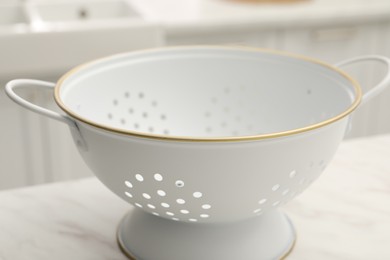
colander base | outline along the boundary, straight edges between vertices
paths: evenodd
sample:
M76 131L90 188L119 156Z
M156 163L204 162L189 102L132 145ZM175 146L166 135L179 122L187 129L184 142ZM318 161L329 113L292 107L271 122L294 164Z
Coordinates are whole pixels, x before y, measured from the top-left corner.
M283 259L292 251L296 238L296 234L293 225L286 215L277 210L273 210L260 216L239 222L225 223L189 223L179 222L155 216L138 209L133 208L120 222L117 233L118 244L123 253L131 260L197 260L201 259L206 260L222 259L227 260L235 260L239 259L248 260L277 259Z

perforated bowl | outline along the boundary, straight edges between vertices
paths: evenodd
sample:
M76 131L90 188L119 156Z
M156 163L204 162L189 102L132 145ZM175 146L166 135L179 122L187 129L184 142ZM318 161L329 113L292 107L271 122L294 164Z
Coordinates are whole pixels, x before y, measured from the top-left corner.
M60 115L28 103L13 92L14 87L29 85L54 87L53 83L29 80L15 80L7 84L8 95L18 103L34 111L67 123L82 157L100 180L116 194L142 211L133 210L144 217L127 217L123 225L122 246L137 259L265 259L278 257L291 246L294 237L291 225L274 210L299 194L318 177L332 158L346 131L350 115L361 101L361 90L355 81L337 68L310 59L272 51L245 48L223 47L183 47L160 49L117 55L77 67L62 77L55 86L55 101L67 115ZM148 244L161 244L165 237L174 237L172 230L179 230L177 234L193 234L192 242L183 242L181 236L172 239L170 246L179 243L187 254L181 255L177 252L162 254L163 248L155 255L144 248ZM138 247L129 232L143 221L149 228L154 220L158 224L153 235L143 230L144 234ZM248 230L243 223L265 237L254 234L252 247L239 246ZM364 101L381 91L389 81L388 73L386 78L363 97ZM346 61L344 64L374 59L389 64L387 57L367 56ZM210 245L204 238L216 233L222 242ZM271 229L261 228L272 213L277 216L269 218ZM200 245L208 250L206 256L196 250ZM223 232L210 230L221 225L226 227ZM200 235L194 235L205 226L210 227ZM266 247L259 250L257 244L260 239ZM228 234L238 239L226 242ZM235 225L241 226L234 231L227 231ZM281 244L276 249L269 244ZM170 230L162 231L165 226L170 226ZM159 238L152 243L152 236ZM283 231L276 230L283 226Z

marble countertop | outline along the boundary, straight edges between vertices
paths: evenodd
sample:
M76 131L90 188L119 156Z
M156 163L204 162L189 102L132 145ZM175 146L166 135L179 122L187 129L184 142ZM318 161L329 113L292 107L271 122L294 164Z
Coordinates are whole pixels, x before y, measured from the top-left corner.
M346 141L342 143L334 159L321 177L306 191L282 208L292 219L298 234L296 245L286 260L324 260L332 259L377 260L390 259L390 135ZM115 260L126 259L119 249L116 242L116 231L118 223L125 213L132 209L130 205L118 198L106 188L94 177L80 180L25 188L0 192L0 260L88 259L99 260Z

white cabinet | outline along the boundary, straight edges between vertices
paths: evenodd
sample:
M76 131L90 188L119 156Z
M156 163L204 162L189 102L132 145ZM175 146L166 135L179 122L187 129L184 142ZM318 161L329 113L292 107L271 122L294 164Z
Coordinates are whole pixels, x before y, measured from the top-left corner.
M373 122L373 130L372 134L390 133L390 88L388 90L382 93L373 103L377 103L377 109L373 112L372 116L379 119ZM378 41L378 49L376 53L390 57L390 23L382 25L377 33L380 35L380 41ZM374 81L378 81L382 77L384 73L384 69L378 69L380 68L374 70L372 76Z
M0 189L10 188L18 186L29 185L45 182L45 176L48 172L44 162L44 158L42 137L40 134L41 125L42 121L40 116L31 113L17 106L5 95L4 91L0 92L0 119L2 123L0 133ZM26 99L37 102L37 97L36 93L32 88L21 92Z
M346 58L349 58L358 54L372 52L376 47L378 26L376 25L361 26L357 25L353 26L349 25L336 25L328 27L317 27L293 28L283 31L282 49L289 51L306 55L331 63L339 61Z
M20 185L24 185L28 184L27 176L25 176L26 161L27 163L26 152L23 144L25 140L25 126L22 115L25 112L20 108L16 109L13 103L6 97L4 92L0 92L0 117L1 121L0 132L0 187L2 189Z
M260 31L254 30L242 31L231 30L233 31L216 31L212 33L195 33L192 35L187 33L183 35L179 34L167 34L166 44L171 46L180 45L224 45L237 45L254 46L268 48L278 48L280 41L281 36L280 32L276 30L270 31Z

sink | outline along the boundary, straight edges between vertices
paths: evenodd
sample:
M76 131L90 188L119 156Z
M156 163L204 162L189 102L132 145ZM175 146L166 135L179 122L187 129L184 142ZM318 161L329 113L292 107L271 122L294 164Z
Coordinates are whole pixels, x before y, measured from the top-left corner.
M28 23L27 22L26 17L25 17L23 8L19 5L13 5L9 4L5 5L4 4L0 4L0 26L5 26Z
M63 2L55 1L45 2L39 1L33 4L33 7L38 17L44 22L78 22L87 21L108 20L132 18L140 18L140 15L133 9L129 5L126 0L107 0L73 1L75 0Z
M33 77L41 75L48 75L55 78L77 65L105 56L141 49L158 47L164 45L165 35L162 27L154 21L146 19L143 10L130 0L0 0L0 78L7 80L23 75Z

